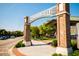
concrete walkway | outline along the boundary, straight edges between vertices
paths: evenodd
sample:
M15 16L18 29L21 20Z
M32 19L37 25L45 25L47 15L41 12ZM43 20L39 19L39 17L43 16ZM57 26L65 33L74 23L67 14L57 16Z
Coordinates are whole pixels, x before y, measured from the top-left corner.
M32 40L33 46L27 47L17 48L12 50L15 55L18 56L26 56L24 55L29 56L51 56L54 52L55 54L55 48L50 46L51 45L47 45L46 43Z

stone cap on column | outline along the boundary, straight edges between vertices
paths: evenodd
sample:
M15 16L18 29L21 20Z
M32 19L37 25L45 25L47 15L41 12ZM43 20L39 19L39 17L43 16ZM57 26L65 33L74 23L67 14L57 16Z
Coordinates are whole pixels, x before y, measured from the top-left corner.
M24 22L28 23L29 17L30 16L25 16L24 18Z
M56 9L57 13L56 16L60 16L62 14L66 14L70 15L69 4L70 3L58 3L57 6L57 11Z
M23 25L27 26L25 25L30 25L29 20L29 16L25 16L24 19L25 24Z

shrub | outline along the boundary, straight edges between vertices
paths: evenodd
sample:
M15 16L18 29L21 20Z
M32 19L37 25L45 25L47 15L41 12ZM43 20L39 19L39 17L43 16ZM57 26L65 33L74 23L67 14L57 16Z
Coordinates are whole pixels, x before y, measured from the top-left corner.
M64 56L61 54L54 53L54 54L51 55L53 56Z
M18 42L15 47L17 48L21 47L25 47L25 44L23 43L23 39L22 41Z
M73 53L69 54L71 56L79 56L79 50L75 50Z
M49 38L45 37L41 37L41 40L47 40Z
M71 43L70 44L73 50L76 50L77 48L77 44L76 40L71 40Z
M57 40L55 38L52 42L52 46L55 46L56 48L57 44Z

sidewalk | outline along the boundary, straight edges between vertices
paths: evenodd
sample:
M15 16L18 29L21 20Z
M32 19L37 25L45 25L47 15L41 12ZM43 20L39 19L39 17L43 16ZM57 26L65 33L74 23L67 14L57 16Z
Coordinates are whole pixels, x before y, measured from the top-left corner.
M54 52L55 54L55 48L50 46L51 45L47 45L46 43L32 40L33 46L28 47L16 48L12 49L12 53L17 56L51 56Z

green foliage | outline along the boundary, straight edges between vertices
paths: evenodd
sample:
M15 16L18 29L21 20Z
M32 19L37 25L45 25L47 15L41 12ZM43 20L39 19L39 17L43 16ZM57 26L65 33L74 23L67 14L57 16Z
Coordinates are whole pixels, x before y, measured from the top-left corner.
M76 50L77 48L77 44L76 40L71 40L71 43L70 44L73 50Z
M48 38L46 37L41 36L40 39L41 40L48 40Z
M23 43L23 39L22 41L18 42L15 47L17 48L21 47L25 47L25 44Z
M41 35L45 36L46 32L47 27L46 29L45 25L41 25L39 28L40 32Z
M13 36L20 37L18 36L23 36L23 32L19 31L7 31L4 29L0 29L0 35L4 36L3 35Z
M34 39L35 38L39 37L39 28L34 26L31 26L31 35Z
M54 54L51 55L53 56L64 56L61 54L54 53Z
M56 26L52 24L47 25L44 24L40 26L39 25L40 35L41 33L44 37L47 33L48 35L51 34L55 33L56 29Z
M53 32L53 35L56 31L56 25L50 23L50 24L47 25L47 34L52 34Z
M35 37L32 39L37 40L48 40L48 38L43 36L38 37L37 38Z
M79 50L75 50L73 53L69 54L69 56L79 56Z
M58 40L54 39L52 41L52 46L56 47L57 45L57 41Z
M31 30L30 28L31 32L31 36L33 39L37 39L46 40L48 39L46 36L50 37L50 35L55 33L56 29L56 26L52 24L48 25L44 24L38 27L36 26L31 26Z
M6 35L7 33L8 32L4 29L0 29L0 35Z
M23 34L23 32L19 31L15 31L14 34L16 37L22 36Z

